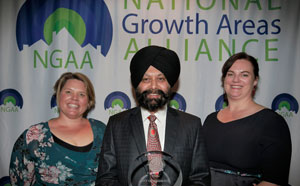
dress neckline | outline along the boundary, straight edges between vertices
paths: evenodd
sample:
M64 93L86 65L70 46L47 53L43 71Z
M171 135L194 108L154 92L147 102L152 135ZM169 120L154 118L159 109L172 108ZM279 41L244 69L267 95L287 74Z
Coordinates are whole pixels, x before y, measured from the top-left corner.
M51 132L51 134L53 138L54 142L70 150L78 152L89 152L91 150L93 143L92 141L90 144L83 146L76 146L68 143L57 137Z
M51 131L49 126L49 122L47 120L46 125L49 131L50 135L53 139L54 144L56 144L72 151L79 152L89 152L92 148L95 140L95 136L96 134L94 133L93 126L90 119L88 119L90 125L92 129L93 135L93 141L87 145L83 146L75 146L66 142L54 135Z
M242 120L252 117L266 110L270 110L268 108L264 108L254 113L244 117L230 121L226 122L223 122L218 119L218 113L221 111L216 112L216 118L219 123L224 124L229 124Z

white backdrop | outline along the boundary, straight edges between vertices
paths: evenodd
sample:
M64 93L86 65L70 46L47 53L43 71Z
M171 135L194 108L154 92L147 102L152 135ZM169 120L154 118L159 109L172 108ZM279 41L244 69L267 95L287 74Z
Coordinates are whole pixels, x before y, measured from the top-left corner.
M300 76L300 1L294 0L287 1L281 0L235 0L188 0L184 1L174 0L165 1L137 0L71 0L67 1L61 0L26 0L12 1L0 0L0 168L0 185L6 183L11 150L16 139L30 125L56 117L57 113L55 102L51 102L54 83L62 73L68 71L85 73L94 83L96 94L96 109L88 116L106 122L111 115L135 106L130 83L129 65L132 57L137 50L149 44L161 45L172 49L178 53L182 66L177 95L172 102L174 107L199 116L203 121L208 114L220 108L221 102L217 101L222 94L220 79L222 65L227 58L234 53L244 51L256 57L259 61L261 78L256 96L257 102L278 112L286 119L290 128L292 139L292 159L290 173L290 185L300 186L300 142L299 138L300 126L299 110L300 92L299 80Z

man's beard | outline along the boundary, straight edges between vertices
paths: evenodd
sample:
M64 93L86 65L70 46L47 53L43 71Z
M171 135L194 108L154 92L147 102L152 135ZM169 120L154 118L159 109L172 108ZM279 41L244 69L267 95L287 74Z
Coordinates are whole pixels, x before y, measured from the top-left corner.
M143 92L140 92L138 88L134 91L136 92L136 97L139 104L139 106L140 106L152 112L162 108L167 104L170 98L171 94L171 90L168 90L167 94L166 92L165 94L162 90L154 89L156 90L150 89ZM149 93L150 94L157 94L161 96L158 98L148 98Z

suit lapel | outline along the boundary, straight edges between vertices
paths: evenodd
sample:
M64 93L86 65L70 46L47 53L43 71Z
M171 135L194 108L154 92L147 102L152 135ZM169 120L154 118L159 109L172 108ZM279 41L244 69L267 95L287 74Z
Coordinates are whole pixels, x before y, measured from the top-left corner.
M141 111L140 108L137 108L132 114L130 118L130 123L132 134L136 144L139 154L146 152L146 145L144 132L143 123L141 115Z
M174 159L175 148L178 143L177 138L178 140L178 133L180 132L179 123L179 118L177 111L169 107L168 108L167 112L166 125L165 137L164 152L165 152L172 156ZM165 172L170 178L173 184L175 182L178 176L170 166L166 166L165 168Z
M134 140L136 147L132 147L137 149L137 153L135 159L136 158L147 151L146 149L146 145L144 133L143 123L141 113L141 111L139 107L136 108L131 114L129 121L130 122L129 125L131 126L132 136L132 137ZM149 171L148 170L146 166L142 166L145 167L139 171L138 172L137 174L140 174L140 176L147 175L145 174ZM145 156L140 156L142 157L137 160L141 163L139 163L135 161L134 162L138 164L134 166L141 165L145 160ZM139 172L143 170L145 172Z
M173 108L168 108L167 112L166 125L165 140L164 151L171 155L174 154L175 148L178 142L176 140L180 129L179 128L179 118L177 113L176 110L172 109ZM140 155L148 150L146 150L146 145L144 133L143 123L141 115L141 111L139 107L138 109L133 110L130 117L130 124L132 133L139 155ZM174 177L173 173L166 169L167 174L171 176L172 178L170 179L175 179L172 177ZM148 167L144 166L144 174L148 171ZM139 160L142 162L142 159Z
M179 122L179 120L178 115L175 110L169 107L167 111L166 126L165 138L164 151L172 155L172 152L174 152L174 149L177 144L177 142L176 140L178 135L178 131L179 127L178 128Z

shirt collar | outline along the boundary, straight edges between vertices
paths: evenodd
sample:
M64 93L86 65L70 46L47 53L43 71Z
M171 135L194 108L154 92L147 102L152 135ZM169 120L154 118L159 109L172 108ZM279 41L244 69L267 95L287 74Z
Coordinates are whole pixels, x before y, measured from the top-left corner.
M161 109L160 109L155 113L154 114L159 122L163 121L162 120L162 118L166 117L167 110L167 106L166 105ZM149 121L148 118L149 114L150 116L151 114L149 111L142 107L140 107L141 109L142 118L144 123L146 122L144 121Z

